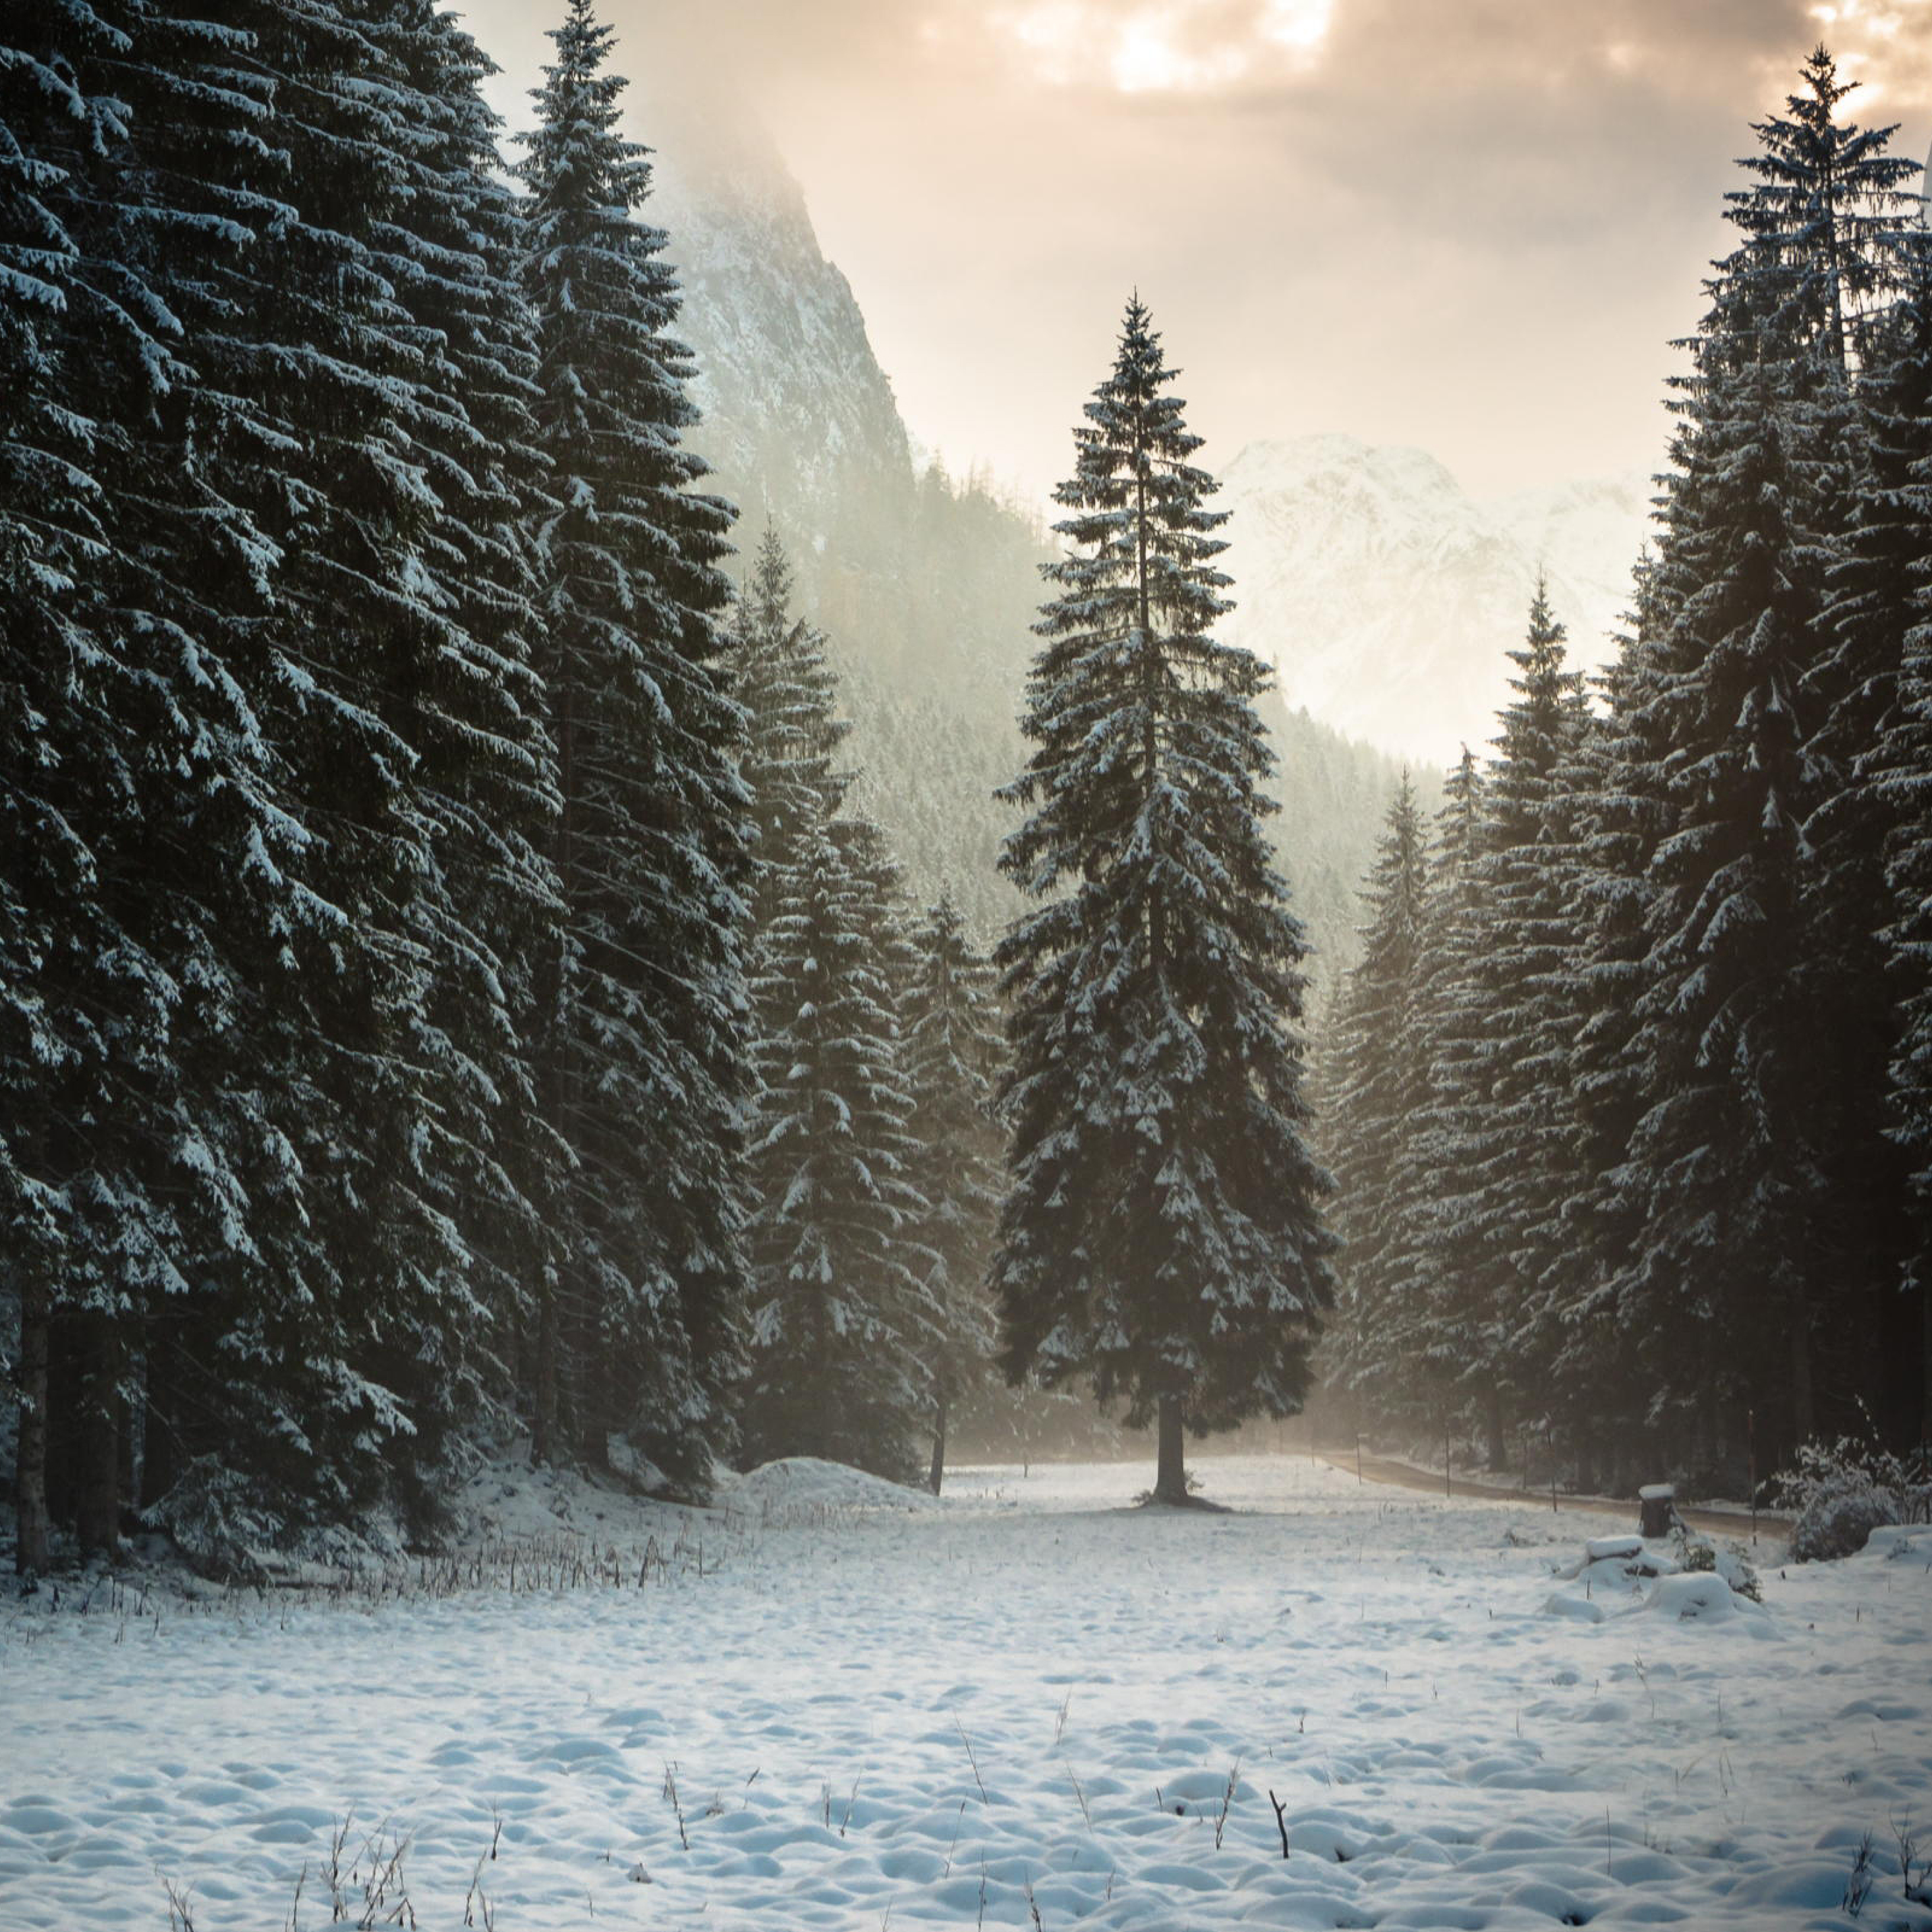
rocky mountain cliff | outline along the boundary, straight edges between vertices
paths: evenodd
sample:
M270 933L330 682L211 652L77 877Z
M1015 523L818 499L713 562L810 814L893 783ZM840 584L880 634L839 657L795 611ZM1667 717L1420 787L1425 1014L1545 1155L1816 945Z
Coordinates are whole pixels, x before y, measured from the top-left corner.
M843 572L900 572L911 517L914 466L907 433L846 277L822 255L802 191L769 139L757 128L675 107L665 110L648 217L667 229L684 295L683 334L697 352L699 375L694 392L705 420L696 441L716 471L718 488L739 505L746 533L776 524L814 602Z
M1228 567L1239 604L1224 633L1278 664L1285 698L1346 733L1434 763L1451 761L1463 741L1481 748L1493 734L1495 712L1507 698L1505 652L1518 644L1539 573L1546 573L1552 608L1569 629L1574 659L1594 667L1609 656L1608 640L1628 603L1630 571L1646 537L1652 488L1647 477L1576 483L1486 502L1469 496L1444 465L1420 449L1370 446L1343 435L1250 444L1226 469L1220 506L1230 510Z

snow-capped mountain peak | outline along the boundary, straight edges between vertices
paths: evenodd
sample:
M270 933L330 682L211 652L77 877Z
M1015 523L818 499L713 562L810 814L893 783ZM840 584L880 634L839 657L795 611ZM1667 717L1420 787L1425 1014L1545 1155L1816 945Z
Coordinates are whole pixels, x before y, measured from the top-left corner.
M1330 434L1248 445L1223 471L1221 506L1231 510L1229 567L1238 604L1222 633L1276 663L1286 700L1345 731L1400 752L1439 761L1453 758L1461 743L1486 744L1507 692L1507 651L1519 644L1538 576L1546 576L1555 613L1568 627L1576 661L1594 667L1608 655L1610 636L1628 602L1629 574L1644 539L1652 486L1642 477L1568 483L1486 502L1471 496L1440 460L1418 448L1371 446L1347 435Z

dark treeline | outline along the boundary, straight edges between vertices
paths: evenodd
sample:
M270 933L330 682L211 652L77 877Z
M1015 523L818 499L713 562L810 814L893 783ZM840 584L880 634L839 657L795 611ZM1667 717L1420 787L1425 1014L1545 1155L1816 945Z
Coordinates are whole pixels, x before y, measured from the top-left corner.
M1181 1436L1299 1406L1319 1333L1331 1381L1378 1420L1550 1444L1591 1480L1665 1468L1717 1481L1852 1425L1904 1442L1923 1427L1932 1328L1924 1228L1931 1156L1932 254L1883 135L1850 128L1822 52L1786 118L1767 122L1678 400L1679 432L1628 635L1594 701L1539 598L1492 760L1463 759L1436 812L1405 784L1390 813L1326 1066L1342 1291L1331 1318L1328 1178L1310 1156L1300 1024L1311 962L1274 855L1288 854L1332 925L1336 818L1356 820L1368 761L1280 712L1260 666L1218 645L1220 517L1144 310L1087 411L1020 722L996 650L1040 547L1030 526L929 475L902 508L930 554L982 562L893 644L898 572L848 574L856 703L877 782L850 768L832 644L803 617L781 532L747 533L708 482L676 286L590 0L570 0L519 162L504 172L476 46L430 0L61 0L0 40L0 1308L21 1568L109 1550L137 1522L214 1562L344 1524L425 1530L469 1445L526 1431L534 1456L700 1494L719 1460L812 1453L938 1484L950 1425L978 1407L996 1349L1010 1374L1094 1388L1160 1428L1160 1494L1184 1499ZM1020 901L1002 952L1008 1016L974 932Z
M1734 1488L1816 1435L1876 1434L1898 1446L1932 1435L1932 1250L1928 1250L1932 968L1926 921L1932 871L1932 254L1907 164L1842 115L1846 88L1820 49L1783 116L1766 119L1726 211L1739 238L1706 286L1708 305L1674 397L1678 428L1629 627L1592 702L1539 597L1490 760L1465 759L1432 830L1406 788L1394 801L1366 895L1366 955L1346 987L1329 1071L1346 1286L1328 1365L1368 1424L1476 1436L1493 1457L1555 1456L1588 1484L1672 1472Z
M218 1552L392 1510L425 1522L459 1440L518 1423L537 1454L698 1490L741 1440L916 1472L984 1330L971 1246L990 1196L972 1100L992 1079L985 966L948 906L916 922L879 836L842 810L831 694L790 614L776 542L734 606L729 506L706 492L664 234L636 215L650 185L646 152L620 136L608 30L571 0L514 180L504 178L478 50L432 0L104 0L11 16L0 56L0 1253L22 1568L44 1568L62 1535L103 1551L134 1518ZM863 1336L865 1375L799 1417L794 1384ZM807 664L776 710L755 689L772 650Z

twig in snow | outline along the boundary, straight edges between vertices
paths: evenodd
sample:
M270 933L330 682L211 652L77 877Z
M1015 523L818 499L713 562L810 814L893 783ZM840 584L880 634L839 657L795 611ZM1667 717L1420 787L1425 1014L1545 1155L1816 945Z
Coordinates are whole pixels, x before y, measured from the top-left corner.
M1898 1849L1904 1898L1908 1903L1922 1905L1932 1904L1932 1855L1919 1862L1917 1835L1912 1828L1909 1816L1904 1819L1894 1816L1890 1821ZM1916 1874L1913 1874L1915 1863L1919 1866Z
M990 1802L977 1766L976 1760L969 1737L964 1730L963 1724L956 1717L956 1726L968 1755L970 1767L984 1806L990 1809Z
M170 1932L195 1932L191 1910L192 1885L180 1888L172 1880L163 1876L160 1880L167 1901Z
M1875 1846L1873 1833L1868 1829L1863 1834L1842 1895L1841 1907L1847 1916L1856 1918L1860 1916L1875 1881L1871 1868L1871 1856Z
M690 1849L690 1844L676 1780L674 1763L666 1763L662 1794L673 1810L682 1848L688 1852Z
M1238 1758L1231 1770L1216 1822L1214 1842L1216 1851L1222 1848L1226 1822L1238 1781L1240 1761Z

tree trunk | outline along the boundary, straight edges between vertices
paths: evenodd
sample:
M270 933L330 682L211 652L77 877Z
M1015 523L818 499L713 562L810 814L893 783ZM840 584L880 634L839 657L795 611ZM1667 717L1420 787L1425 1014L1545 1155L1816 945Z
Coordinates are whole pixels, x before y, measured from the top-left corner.
M928 1481L931 1492L938 1496L941 1492L947 1432L948 1400L943 1386L938 1393L933 1441Z
M1921 1283L1922 1326L1921 1411L1921 1444L1932 1448L1932 1278Z
M1157 1466L1154 1499L1156 1502L1184 1504L1188 1500L1185 1471L1182 1400L1178 1394L1164 1394L1159 1399Z
M1492 1471L1504 1468L1507 1458L1504 1400L1500 1388L1492 1384L1486 1393L1485 1408L1487 1466Z
M128 1526L129 1512L138 1508L140 1498L141 1433L138 1424L145 1420L145 1395L142 1396L138 1411L136 1406L135 1366L124 1352L123 1389L116 1410L118 1452L116 1486L123 1526ZM145 1389L145 1363L140 1364L140 1388Z
M1794 1292L1790 1314L1790 1331L1792 1417L1796 1443L1800 1445L1810 1440L1815 1432L1811 1354L1811 1312L1808 1294L1801 1287Z
M546 1266L540 1279L538 1296L536 1380L533 1408L532 1454L534 1463L548 1464L555 1455L557 1426L557 1388L556 1288L553 1268Z
M122 1338L118 1323L111 1316L93 1312L86 1318L77 1336L80 1378L76 1447L75 1524L81 1555L113 1556L118 1554Z
M573 1048L575 1018L572 950L579 911L579 886L575 868L574 687L572 667L560 662L550 682L558 758L557 782L560 805L553 850L562 904L562 929L553 934L546 964L552 979L544 994L548 1029L539 1090L546 1120L558 1144L574 1148L571 1114L574 1094ZM560 1412L560 1295L566 1272L574 1268L576 1256L560 1256L553 1251L540 1270L538 1287L532 1418L532 1460L541 1465L559 1460L566 1432Z
M158 1324L150 1322L146 1337L143 1420L139 1496L143 1507L151 1507L166 1495L177 1479L183 1464L176 1382L178 1365L172 1336Z
M20 1296L20 1397L16 1473L16 1570L23 1576L45 1571L50 1563L50 1526L46 1489L47 1439L48 1348L50 1298L46 1283L30 1264L22 1282Z

